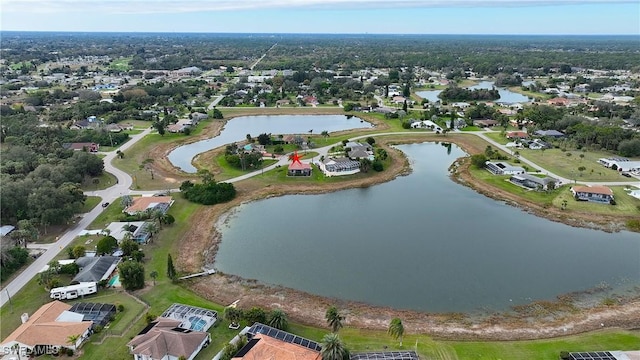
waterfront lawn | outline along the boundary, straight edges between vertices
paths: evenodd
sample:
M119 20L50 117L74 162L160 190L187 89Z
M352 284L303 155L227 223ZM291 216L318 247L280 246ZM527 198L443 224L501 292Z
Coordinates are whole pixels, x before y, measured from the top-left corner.
M636 350L640 341L640 332L636 331L612 330L604 330L595 332L553 339L522 341L482 342L443 342L438 345L448 345L454 352L455 357L440 357L440 359L521 359L557 360L561 351L591 351L614 350Z
M629 195L622 186L613 186L609 187L613 190L616 205L603 204L585 201L576 201L568 187L556 198L553 201L554 206L561 207L562 201L567 200L567 206L566 211L586 212L610 215L620 215L625 216L640 215L640 199L637 199Z
M346 327L338 332L351 353L389 350L416 350L422 359L443 360L490 359L524 359L557 360L561 351L573 351L620 350L635 350L640 339L640 332L636 331L614 330L607 330L553 339L522 341L440 341L424 335L405 334L402 347L384 331L363 330ZM310 327L298 324L291 324L288 331L312 340L320 341L324 335L330 332L329 328L323 329Z
M470 167L470 172L474 178L492 185L508 192L519 196L529 201L550 206L556 203L555 199L557 199L559 195L569 191L569 185L564 185L557 189L550 191L540 191L528 190L514 184L509 181L510 175L495 175L484 169L477 169ZM558 203L561 204L562 200Z
M564 152L560 149L535 150L527 149L519 149L521 156L541 166L549 171L565 178L575 180L578 182L602 181L631 182L635 180L621 176L619 172L607 168L597 163L598 159L615 156L615 154L603 151L590 151L572 150ZM577 169L581 167L586 168L581 172ZM568 153L572 154L569 156L565 155ZM584 158L579 156L584 154Z

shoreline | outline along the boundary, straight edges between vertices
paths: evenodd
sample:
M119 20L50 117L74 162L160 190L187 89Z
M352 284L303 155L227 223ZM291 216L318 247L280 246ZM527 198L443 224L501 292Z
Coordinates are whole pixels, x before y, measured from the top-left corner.
M608 306L598 305L574 311L550 311L542 318L510 312L487 313L485 317L474 319L468 314L454 313L435 314L410 310L402 310L343 300L327 298L284 287L260 283L255 280L220 273L209 277L187 281L187 286L199 295L223 305L239 300L239 305L244 308L258 306L269 309L282 308L296 321L321 328L325 326L324 311L328 306L337 305L347 314L346 325L366 329L386 330L390 319L394 317L401 317L405 321L407 330L413 333L423 333L443 339L470 340L517 340L549 338L595 330L605 327L631 328L640 325L640 295L636 294L627 298L621 298L618 305ZM235 184L239 195L231 202L203 208L194 218L194 226L179 240L177 265L185 272L196 271L207 265L213 264L222 235L217 230L239 205L264 198L294 194L314 194L331 192L349 188L371 186L410 174L412 170L406 156L392 145L405 143L426 142L452 142L468 153L482 152L482 147L469 139L478 138L474 135L448 136L420 133L414 136L390 136L380 137L376 144L384 147L396 161L382 173L374 173L366 179L350 180L331 185L305 184L266 186L254 178ZM487 184L474 182L471 174L467 171L469 164L468 158L464 157L454 161L450 174L451 179L484 195L547 219L573 226L584 227L606 231L617 231L610 228L611 220L598 216L568 218L536 204L530 204L517 196L492 187ZM225 119L219 126L209 127L192 141L218 134L229 119ZM163 166L162 171L175 176L176 168ZM161 152L167 153L175 147L162 146Z

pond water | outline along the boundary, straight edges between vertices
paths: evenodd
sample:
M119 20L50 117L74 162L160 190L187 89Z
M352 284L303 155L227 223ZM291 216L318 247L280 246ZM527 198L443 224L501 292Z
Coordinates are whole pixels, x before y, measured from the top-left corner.
M442 100L437 96L443 91L441 90L427 90L425 91L416 91L416 94L421 98L429 100L429 102L434 103Z
M526 96L509 90L505 88L498 88L500 99L496 100L497 102L510 104L513 103L524 103L529 102L532 100ZM443 90L426 90L424 91L416 91L416 94L422 98L429 100L429 102L436 102L441 100L438 96ZM470 90L477 89L492 89L494 85L494 82L487 81L483 81L475 85L469 87Z
M198 170L191 164L194 157L199 154L224 145L245 140L247 133L256 138L260 133L283 134L319 134L323 131L333 132L361 128L372 128L372 124L355 117L350 118L344 115L262 115L260 116L246 116L234 118L228 121L219 136L178 147L171 152L168 156L169 161L175 166L188 173L194 173Z
M266 283L281 285L319 295L385 306L431 312L474 312L480 310L506 310L509 306L541 299L554 299L557 295L607 285L618 291L640 284L640 239L637 234L627 232L611 233L572 227L540 218L486 197L450 180L447 169L455 159L465 155L456 145L445 148L440 144L425 143L397 146L409 156L413 169L411 174L380 185L317 195L292 195L261 200L239 206L218 228L223 236L214 264L218 270Z
M529 102L532 100L526 96L509 90L505 88L497 88L499 93L500 97L496 102L511 104L512 103L524 103ZM494 86L494 82L488 81L483 81L475 85L469 87L470 90L477 89L492 89Z

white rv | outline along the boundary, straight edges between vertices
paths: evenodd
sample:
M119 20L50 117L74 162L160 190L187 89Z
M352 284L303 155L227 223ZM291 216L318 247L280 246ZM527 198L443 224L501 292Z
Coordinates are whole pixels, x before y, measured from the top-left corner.
M76 285L70 285L70 286L54 288L50 290L50 298L60 300L79 298L78 297L96 293L97 291L97 282L83 282Z

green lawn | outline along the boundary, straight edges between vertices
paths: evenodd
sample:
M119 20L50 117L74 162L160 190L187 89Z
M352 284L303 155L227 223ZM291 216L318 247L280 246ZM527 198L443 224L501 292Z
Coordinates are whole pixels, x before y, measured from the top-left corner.
M509 175L495 175L484 169L480 169L470 168L470 171L474 178L478 179L504 190L522 197L523 198L533 202L550 206L555 203L555 199L560 195L569 190L569 186L565 185L559 188L549 192L543 191L540 192L526 189L516 185L508 181L510 177ZM561 202L556 206L560 207Z
M560 176L580 182L599 181L626 181L631 182L634 180L621 176L619 172L607 168L597 163L597 159L611 157L616 155L611 153L602 151L593 151L569 150L564 152L560 149L535 150L525 149L519 149L521 156ZM586 168L582 171L577 170L582 167Z
M83 191L89 191L102 190L108 188L112 186L116 183L116 177L113 175L105 171L101 175L97 177L86 177L81 185Z
M123 208L121 204L121 198L118 198L102 211L96 219L86 228L92 230L103 229L110 223L117 220L118 216L122 213Z
M560 207L563 200L567 200L567 206L566 211L573 211L586 212L610 215L640 215L640 209L637 207L640 206L640 199L637 199L629 195L624 191L624 187L620 186L610 186L614 193L614 197L616 205L603 204L584 201L576 201L568 187L556 198L553 201L554 206Z
M81 211L81 213L85 213L89 212L94 208L101 202L102 198L97 196L88 196L85 201L85 202Z
M476 126L467 126L459 130L463 131L481 131L482 129Z

